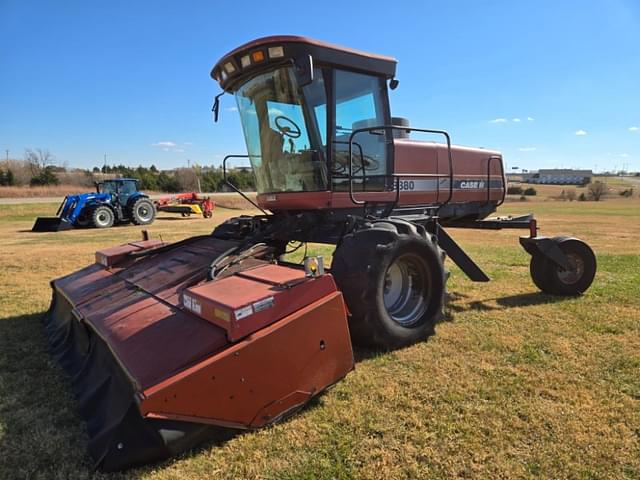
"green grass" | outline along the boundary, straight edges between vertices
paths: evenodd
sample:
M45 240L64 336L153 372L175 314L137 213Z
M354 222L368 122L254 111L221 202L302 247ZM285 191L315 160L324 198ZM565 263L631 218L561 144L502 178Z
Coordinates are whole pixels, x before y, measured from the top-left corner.
M0 206L0 473L0 478L141 478L145 479L246 478L286 479L339 478L640 478L640 258L637 240L640 236L640 214L636 200L601 202L533 202L506 204L500 213L538 212L543 234L576 233L592 244L597 254L599 270L594 285L582 298L559 298L538 293L528 277L528 256L517 244L518 231L484 232L455 230L451 233L494 280L487 284L471 283L452 265L446 317L430 340L390 353L357 352L356 370L294 418L269 428L236 436L221 445L207 444L167 462L110 476L93 472L86 451L86 435L63 373L48 355L39 320L50 299L49 280L92 262L94 250L141 236L137 227L36 234L28 232L36 215L53 215L57 205ZM151 234L171 241L212 230L214 222L201 219L159 220L149 229ZM311 245L308 254L330 255L332 247ZM218 209L215 221L239 213ZM291 256L299 262L302 250Z

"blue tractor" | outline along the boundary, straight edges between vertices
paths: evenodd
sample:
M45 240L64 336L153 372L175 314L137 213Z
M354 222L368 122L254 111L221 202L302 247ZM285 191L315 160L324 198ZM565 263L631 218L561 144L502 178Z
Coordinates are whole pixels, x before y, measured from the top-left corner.
M67 230L73 228L93 226L97 228L108 228L117 223L131 222L136 225L147 225L153 223L156 213L155 206L148 196L138 190L138 180L126 178L107 180L96 184L96 192L66 196L59 208L55 217L38 217L31 231L39 232Z

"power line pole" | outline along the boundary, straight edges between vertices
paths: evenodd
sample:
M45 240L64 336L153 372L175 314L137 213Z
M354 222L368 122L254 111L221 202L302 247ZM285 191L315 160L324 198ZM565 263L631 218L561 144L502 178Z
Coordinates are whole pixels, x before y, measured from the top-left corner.
M6 154L6 159L8 162L9 158L9 149L7 149L5 150Z

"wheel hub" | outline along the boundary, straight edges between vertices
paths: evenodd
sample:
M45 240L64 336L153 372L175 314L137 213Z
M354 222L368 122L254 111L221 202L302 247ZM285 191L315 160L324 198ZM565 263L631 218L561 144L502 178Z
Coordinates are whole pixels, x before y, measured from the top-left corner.
M580 280L584 273L585 267L584 260L580 256L572 252L566 254L570 269L566 270L562 268L558 268L557 272L557 276L560 281L565 284L570 285L577 283Z
M142 205L138 207L138 214L139 218L145 221L150 219L151 216L150 209L144 205Z
M101 225L105 225L108 223L109 219L109 218L108 214L104 212L100 212L98 215L98 221Z
M405 327L412 326L419 322L426 310L425 296L427 284L426 274L420 260L413 255L404 255L397 258L389 267L385 275L383 298L385 307L388 313L394 321Z

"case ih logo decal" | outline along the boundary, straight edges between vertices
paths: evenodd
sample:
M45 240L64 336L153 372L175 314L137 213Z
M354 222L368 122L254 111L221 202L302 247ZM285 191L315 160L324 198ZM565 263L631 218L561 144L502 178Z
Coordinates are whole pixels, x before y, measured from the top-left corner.
M482 181L466 180L464 181L460 181L459 183L459 187L457 188L464 189L481 189L485 188L486 185L485 181ZM457 182L454 182L454 187L456 186L455 183Z
M439 182L439 189L441 190L449 188L449 179L440 179L439 181L434 179L422 179L418 180L399 180L399 188L401 192L413 191L420 192L437 191ZM461 180L454 180L454 189L461 189L465 190L476 189L486 189L488 185L486 180L463 179ZM502 180L498 179L492 179L490 183L490 188L502 188L503 186Z

